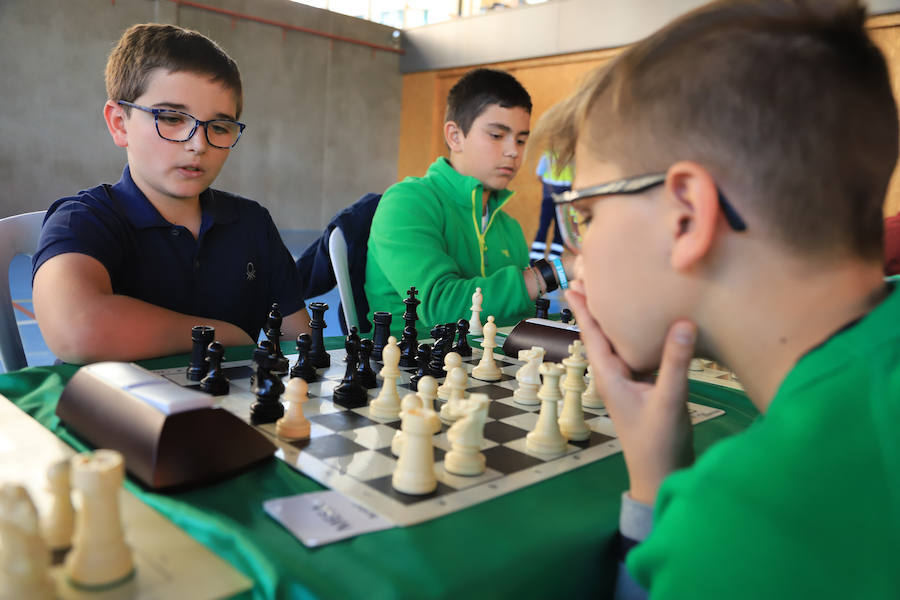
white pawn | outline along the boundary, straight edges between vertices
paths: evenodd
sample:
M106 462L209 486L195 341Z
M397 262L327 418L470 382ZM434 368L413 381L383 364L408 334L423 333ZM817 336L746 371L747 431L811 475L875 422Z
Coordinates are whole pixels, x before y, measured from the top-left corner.
M51 550L63 550L71 547L75 518L75 513L71 498L70 463L68 459L57 462L50 466L47 472L47 483L46 488L52 496L52 503L48 514L45 520L43 529L45 540Z
M453 368L462 366L462 356L455 352L448 352L444 360L444 365L443 369L448 376ZM438 398L445 400L449 399L450 393L449 379L445 378L445 382L437 389Z
M369 409L370 416L380 419L389 420L398 418L400 411L400 400L397 388L397 381L401 374L399 363L401 353L394 336L389 336L387 344L384 348L382 354L384 365L379 373L384 379L382 387L377 397L371 401Z
M434 455L432 435L434 423L439 418L433 410L420 407L413 407L404 412L401 428L403 433L403 439L398 460L392 478L392 487L402 493L413 495L423 495L433 492L438 485L434 469Z
M435 403L438 393L438 386L437 381L434 377L426 375L419 380L417 387L417 394L421 400L424 408L435 410ZM435 428L434 433L441 431L441 424L438 419L435 423Z
M304 416L303 406L308 400L308 385L306 381L298 376L290 379L283 394L283 399L289 402L286 415L276 421L276 435L280 438L290 441L310 438L310 421Z
M518 387L514 392L514 401L523 405L536 405L541 403L536 394L541 383L541 381L539 369L544 357L545 351L542 347L534 346L530 349L519 350L518 359L527 363L516 372L516 379L518 383Z
M592 367L588 364L587 371L587 387L582 396L582 404L584 407L595 408L603 408L604 404L601 397L597 392Z
M557 408L561 395L559 391L559 379L564 372L563 367L555 363L545 363L540 366L540 371L543 376L543 384L538 393L542 403L537 423L534 429L526 435L526 450L533 453L546 456L553 456L563 454L566 448L567 441L560 431L557 416Z
M480 318L480 314L482 311L483 296L480 287L476 287L476 290L472 297L472 305L470 309L472 313L469 323L469 334L474 335L481 335L483 331Z
M490 401L486 394L473 393L468 399L461 401L460 408L462 416L448 431L448 439L451 443L451 450L446 455L444 461L445 468L448 472L459 475L471 476L485 473L486 459L481 450L483 439L483 433Z
M564 390L564 399L562 411L558 420L561 433L570 440L583 441L590 437L591 431L585 422L582 404L582 394L586 388L584 377L585 370L588 364L584 357L582 341L575 339L569 347L570 356L562 361L566 369L566 374L562 386Z
M118 451L101 449L93 452L76 455L71 460L71 473L73 488L79 492L81 499L80 510L77 515L73 547L65 561L65 571L69 579L78 586L87 587L105 586L123 581L132 575L134 569L131 550L125 543L119 507L119 496L124 478L124 459Z
M50 554L41 535L37 512L33 503L25 488L19 485L5 484L0 487L0 597L4 600L32 599L41 600L51 600L56 597L53 582L49 576Z
M502 373L494 359L493 348L497 346L496 341L497 328L494 322L494 316L487 316L487 322L484 326L483 331L484 340L480 343L483 349L483 355L477 366L472 371L472 376L477 379L484 381L499 381L502 377Z
M440 418L446 421L451 422L456 421L460 416L458 409L459 402L465 398L465 393L468 382L468 377L463 367L454 367L447 376L447 380L450 387L450 396L442 407L440 413Z
M420 397L414 393L406 394L401 402L401 407L400 418L402 420L407 411L417 408L422 408L423 404ZM400 456L403 444L404 434L402 429L398 429L393 438L392 437L391 449L393 456ZM437 426L440 426L439 421Z

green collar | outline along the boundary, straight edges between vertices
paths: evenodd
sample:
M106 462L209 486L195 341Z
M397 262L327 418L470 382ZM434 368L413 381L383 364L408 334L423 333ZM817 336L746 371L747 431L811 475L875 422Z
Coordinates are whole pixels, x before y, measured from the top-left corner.
M436 184L453 201L467 210L471 210L473 194L475 198L481 199L484 190L480 181L474 177L463 175L456 171L445 157L439 157L428 169L426 177ZM489 210L492 214L503 206L515 192L505 189L492 192L488 201Z

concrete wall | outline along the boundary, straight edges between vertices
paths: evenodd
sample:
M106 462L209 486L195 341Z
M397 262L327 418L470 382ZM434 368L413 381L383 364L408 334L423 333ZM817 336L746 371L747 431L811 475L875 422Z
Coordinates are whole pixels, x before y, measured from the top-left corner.
M400 60L400 68L404 73L508 61L616 47L631 43L648 35L677 16L703 4L709 0L554 0L544 4L497 11L484 15L422 27L406 32L404 46L406 53ZM870 14L900 11L900 0L868 0Z
M107 54L124 29L133 23L157 21L196 29L219 42L240 66L244 87L244 111L241 120L249 125L214 186L254 198L267 206L281 229L321 229L332 215L367 191L381 191L395 181L402 83L397 54L349 44L175 4L168 0L0 0L0 74L2 105L0 112L0 217L45 208L57 198L100 183L117 181L125 164L125 152L112 144L100 111L106 99L103 76ZM391 28L282 0L200 0L205 4L383 45L391 45Z

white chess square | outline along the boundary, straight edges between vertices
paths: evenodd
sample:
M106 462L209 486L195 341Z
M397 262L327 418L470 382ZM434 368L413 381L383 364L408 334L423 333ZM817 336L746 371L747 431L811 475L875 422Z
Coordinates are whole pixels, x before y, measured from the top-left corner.
M533 430L537 423L539 413L536 411L516 415L500 419L500 421L527 431Z
M380 424L370 426L362 427L340 432L341 435L369 449L375 449L389 447L394 436L397 430L385 425Z
M383 477L392 474L397 460L373 450L365 450L348 455L326 458L323 462L337 469L343 474L347 474L357 479L368 480Z
M439 482L446 484L456 489L463 489L501 478L503 474L488 467L483 474L472 476L457 475L448 472L444 465L444 460L435 464L435 474Z
M433 436L433 443L435 447L442 449L446 451L451 451L452 445L447 436L447 430L437 435ZM499 445L495 442L486 438L482 440L481 451Z
M571 454L579 451L580 448L567 443L563 455L545 455L528 451L526 447L526 437L521 437L504 444L504 446L525 454L527 454L545 460L550 460L566 454Z

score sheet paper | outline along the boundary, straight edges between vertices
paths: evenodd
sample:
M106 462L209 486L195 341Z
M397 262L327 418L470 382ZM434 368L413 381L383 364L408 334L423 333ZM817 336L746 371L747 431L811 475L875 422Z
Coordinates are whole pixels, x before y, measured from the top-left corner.
M326 490L264 501L263 506L266 513L285 527L307 547L315 547L350 538L362 534L392 528L393 524L365 508L353 502L340 493L332 490Z

